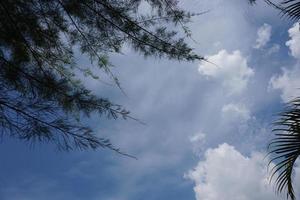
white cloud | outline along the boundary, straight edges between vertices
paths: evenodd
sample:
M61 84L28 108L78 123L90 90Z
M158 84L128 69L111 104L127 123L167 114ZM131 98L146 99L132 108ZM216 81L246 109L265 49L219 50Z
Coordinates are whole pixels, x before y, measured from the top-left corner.
M288 32L291 39L285 43L290 48L291 54L294 57L298 59L300 59L300 30L299 23L295 23L292 28L289 29Z
M292 69L282 68L282 74L271 77L269 84L269 88L272 89L276 89L281 90L281 97L284 102L288 102L296 97L300 96L300 78L299 80L300 72L300 45L299 47L300 39L300 28L299 23L295 23L288 31L290 38L291 39L286 42L286 44L290 49L291 55L297 59L299 59L295 66Z
M260 199L269 200L279 200L280 198L275 196L273 189L269 184L267 173L267 163L262 153L255 153L248 157L244 156L232 146L225 143L216 148L207 150L205 154L205 160L199 162L196 168L184 176L194 181L195 185L194 189L197 200L262 200Z
M253 69L249 67L247 63L247 59L243 56L239 50L234 51L233 53L229 53L225 50L220 50L217 54L207 57L208 60L214 64L209 63L207 62L203 62L200 64L198 69L199 73L209 78L213 78L221 82L224 87L228 89L230 93L237 93L243 91L247 86L248 80L254 73Z
M272 27L268 24L265 23L265 24L258 29L257 34L256 44L255 44L254 48L258 49L264 47L269 41L271 37L271 35Z
M131 47L119 56L113 54L111 60L117 68L113 69L121 82L127 96L121 94L120 90L96 81L92 87L100 96L105 96L114 102L123 105L132 112L133 116L149 124L144 126L131 120L105 121L101 124L96 116L89 122L101 136L110 138L115 146L129 154L137 156L139 160L127 159L108 151L99 151L87 154L77 153L70 159L64 159L55 152L49 156L61 165L50 169L51 173L44 173L48 170L41 167L37 173L49 176L58 181L54 188L43 191L43 198L32 191L20 192L17 199L33 199L32 194L40 199L44 199L48 196L69 194L71 199L79 199L81 195L72 190L74 180L89 184L82 184L83 191L88 191L90 199L120 199L124 200L141 199L179 199L184 199L185 195L191 191L190 185L183 181L181 176L194 160L196 158L190 148L198 142L190 143L188 136L195 133L194 141L202 142L201 136L197 137L199 130L207 131L204 148L210 147L221 142L225 141L242 146L241 149L252 149L266 142L270 133L268 131L262 139L261 134L253 131L253 127L248 128L246 134L240 134L222 118L221 108L227 102L238 102L246 99L262 110L264 105L269 106L268 101L262 101L260 95L265 88L260 86L266 82L260 79L254 82L257 90L243 93L242 98L229 96L224 97L221 86L212 84L208 81L201 80L198 73L193 70L192 63L170 61L163 59L149 58L145 60L142 56L133 53ZM192 8L195 13L212 9L205 15L193 18L191 25L193 36L201 45L192 43L196 52L201 52L205 55L212 55L225 48L231 54L233 50L238 49L242 52L249 52L256 38L256 25L252 22L266 19L265 13L271 12L275 13L274 22L279 23L277 16L277 11L269 7L256 6L251 8L246 1L210 0L185 0L179 2ZM20 151L26 157L34 162L29 162L23 167L16 165L2 165L3 173L12 176L2 180L2 186L8 187L12 185L23 191L23 187L15 183L23 178L19 174L23 172L32 176L31 163L35 164L40 156L33 156L32 150L27 153ZM10 161L16 154L15 145L1 145L4 149L2 156ZM79 164L79 169L72 172L75 178L61 170ZM0 195L2 200L11 200L13 195L19 193L15 191L6 196ZM230 82L230 77L242 77L238 75L232 75L228 72L228 77L220 80ZM107 188L106 179L114 185L113 191ZM244 84L253 73L247 73L246 78L241 80ZM82 160L87 161L89 165L80 165ZM28 188L35 188L35 184L27 184ZM90 60L86 60L82 65L88 65ZM235 81L235 87L239 86L239 81ZM5 156L6 152L11 152L10 156ZM250 146L243 145L239 143L246 143ZM63 197L53 199L68 199ZM232 200L221 198L218 200ZM221 73L227 70L222 68ZM250 13L250 17L244 16ZM92 179L86 179L89 175ZM257 14L258 9L261 14ZM19 173L9 173L15 171ZM233 67L228 64L229 68Z
M282 68L283 73L282 74L278 76L274 76L270 79L269 88L273 89L277 89L281 90L281 99L285 102L287 102L295 98L296 97L300 96L300 80L299 78L300 74L300 70L296 67L290 70L285 68Z
M225 118L238 119L244 121L245 121L249 120L251 116L250 117L250 112L248 108L246 106L237 104L229 103L231 104L227 104L222 107L222 113Z

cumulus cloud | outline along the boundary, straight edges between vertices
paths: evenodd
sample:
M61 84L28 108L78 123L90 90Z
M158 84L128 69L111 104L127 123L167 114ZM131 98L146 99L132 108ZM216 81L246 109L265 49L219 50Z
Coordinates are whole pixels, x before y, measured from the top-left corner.
M295 23L288 31L290 38L290 40L286 42L286 45L290 48L291 54L294 57L298 59L300 59L300 30L299 23Z
M299 78L300 74L300 70L296 67L290 70L285 68L282 68L282 72L283 71L281 75L274 76L270 79L269 88L273 89L277 89L281 91L281 98L284 102L288 102L294 98L298 96L300 96L300 80Z
M263 47L270 41L272 28L270 25L265 23L265 24L258 29L257 34L256 45L255 43L254 48L258 49Z
M188 178L195 182L194 192L197 200L262 200L260 199L269 200L279 200L280 198L275 195L273 190L269 183L267 172L267 163L262 153L253 153L250 158L243 155L232 146L225 143L216 148L207 150L205 154L205 160L199 162L196 168L185 175Z
M220 50L217 54L213 55L207 57L210 62L215 63L213 64L207 62L203 62L199 65L198 70L200 74L213 79L220 81L225 88L229 89L230 93L237 93L243 91L247 86L248 81L250 77L254 74L254 70L247 65L247 59L243 56L239 50L233 51L235 52L230 53L225 50Z
M300 82L299 78L300 74L300 45L299 47L300 39L300 27L298 22L291 27L288 31L290 38L286 43L290 50L291 55L298 60L296 64L292 69L282 68L282 73L279 75L274 75L270 80L269 85L269 89L276 89L281 91L281 97L284 102L288 102L296 97L300 96Z
M227 104L222 107L222 113L225 118L238 119L245 121L249 120L251 116L250 113L249 109L246 106L238 104L230 103L231 104Z

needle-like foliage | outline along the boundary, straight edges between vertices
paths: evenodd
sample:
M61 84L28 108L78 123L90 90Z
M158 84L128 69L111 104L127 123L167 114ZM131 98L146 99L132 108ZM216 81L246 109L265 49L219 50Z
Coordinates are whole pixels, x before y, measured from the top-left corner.
M90 128L80 123L80 116L88 117L95 112L110 118L130 118L129 112L118 105L110 102L107 98L97 96L83 86L75 74L81 73L96 79L100 78L91 72L90 66L81 66L75 63L74 49L80 50L83 56L89 57L91 61L91 66L97 66L113 80L116 85L120 88L119 82L110 69L111 65L108 58L110 53L120 53L123 45L131 46L134 50L146 56L166 57L172 59L192 61L203 58L193 53L182 37L177 36L177 32L172 27L179 26L187 36L189 31L185 25L189 20L192 14L179 9L175 0L8 0L0 2L0 127L2 135L7 135L30 141L43 141L56 143L59 148L66 150L77 148L82 149L104 147L119 151L111 145L109 141L95 136ZM141 10L143 6L151 9Z

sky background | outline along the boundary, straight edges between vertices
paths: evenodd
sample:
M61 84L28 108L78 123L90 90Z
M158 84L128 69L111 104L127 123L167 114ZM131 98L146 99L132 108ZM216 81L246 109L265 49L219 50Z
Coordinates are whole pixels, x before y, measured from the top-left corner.
M266 145L272 137L271 124L276 118L276 114L282 109L285 102L300 94L298 89L300 85L300 38L299 25L280 17L277 11L262 3L251 6L246 1L236 0L185 0L180 2L181 7L192 12L210 11L206 14L193 18L190 27L194 39L188 41L198 54L206 56L216 66L206 62L180 62L164 59L146 58L134 52L128 47L123 49L123 55L111 55L111 62L117 67L114 69L127 95L122 94L119 89L96 81L85 79L85 85L100 96L107 97L112 101L122 105L131 111L132 115L146 123L146 126L132 120L108 120L94 116L85 122L92 126L100 137L110 138L113 144L129 154L136 156L138 160L131 159L117 154L109 150L60 152L51 144L33 146L25 142L4 138L0 146L0 200L7 200L77 200L81 199L96 200L214 200L274 200L282 199L274 194L274 188L268 184ZM300 185L300 169L296 166L296 191ZM89 63L86 58L78 56L78 64Z

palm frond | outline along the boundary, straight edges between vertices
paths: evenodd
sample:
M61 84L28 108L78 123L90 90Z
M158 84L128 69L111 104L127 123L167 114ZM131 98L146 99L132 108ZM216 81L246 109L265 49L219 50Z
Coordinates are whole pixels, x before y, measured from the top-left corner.
M298 0L285 0L280 3L275 3L271 0L264 0L266 3L275 8L281 11L282 16L285 16L292 20L300 20L300 1ZM250 5L251 4L254 4L258 1L256 0L249 0Z
M297 98L289 103L285 111L281 113L278 121L274 123L275 128L272 130L276 132L275 137L269 144L269 153L272 157L271 162L276 162L275 166L271 170L272 175L271 177L271 181L274 180L276 192L279 193L286 192L287 199L295 200L295 196L293 186L293 169L296 161L300 154L300 98Z
M300 1L298 0L285 0L285 1L281 3L282 11L284 15L286 15L293 20L299 20L300 18Z

